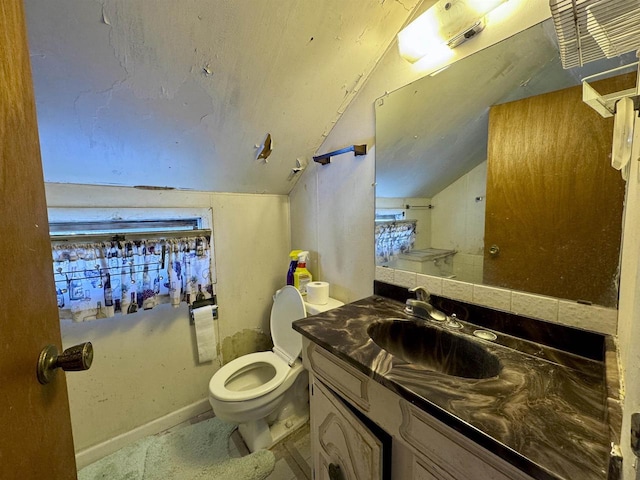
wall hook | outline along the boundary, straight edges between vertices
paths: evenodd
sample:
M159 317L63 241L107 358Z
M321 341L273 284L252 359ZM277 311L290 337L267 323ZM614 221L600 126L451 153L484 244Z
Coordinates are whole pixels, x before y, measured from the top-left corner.
M306 161L302 163L300 159L296 159L295 165L296 166L292 168L288 178L289 182L291 180L297 175L301 172L305 170L306 166Z

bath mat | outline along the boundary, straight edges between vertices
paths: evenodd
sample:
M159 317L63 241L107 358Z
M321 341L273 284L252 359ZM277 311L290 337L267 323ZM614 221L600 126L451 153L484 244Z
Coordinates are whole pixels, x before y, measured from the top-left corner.
M147 437L108 456L78 471L78 480L202 480L206 479L225 480L260 480L265 478L274 470L275 460L273 453L267 450L261 450L241 458L230 458L228 446L230 436L236 426L222 421L215 417L171 432L164 435Z

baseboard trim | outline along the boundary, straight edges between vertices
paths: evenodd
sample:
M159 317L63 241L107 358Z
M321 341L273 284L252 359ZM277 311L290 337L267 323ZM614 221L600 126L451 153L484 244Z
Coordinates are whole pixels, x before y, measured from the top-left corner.
M99 444L87 448L76 453L76 462L78 470L146 436L155 434L163 431L196 416L206 412L211 409L208 399L203 399L147 423L127 432L107 440Z

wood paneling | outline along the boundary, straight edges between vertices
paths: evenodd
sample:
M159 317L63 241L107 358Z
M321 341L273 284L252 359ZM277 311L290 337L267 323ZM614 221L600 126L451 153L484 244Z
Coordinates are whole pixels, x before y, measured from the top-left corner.
M613 120L603 118L581 101L581 86L492 107L489 118L489 136L485 236L484 283L562 298L590 301L596 304L612 307L617 305L617 284L624 191L625 185L619 172L610 167ZM610 92L634 86L634 74L609 79L598 84L597 88ZM500 255L492 256L488 250L494 244L500 247Z
M0 437L0 479L56 478L61 480L76 478L75 463L65 378L64 372L58 373L55 380L47 386L39 385L36 375L36 365L40 350L47 344L54 344L61 350L59 322L53 280L50 242L33 91L22 0L1 0L0 5L0 169L0 256L2 271L0 278L0 400L0 423L2 430Z

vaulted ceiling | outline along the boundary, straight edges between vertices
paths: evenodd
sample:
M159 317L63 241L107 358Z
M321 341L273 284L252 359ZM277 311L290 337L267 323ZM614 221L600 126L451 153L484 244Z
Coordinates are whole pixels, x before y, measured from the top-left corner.
M213 191L287 194L294 185L296 160L307 163L366 80L416 6L419 0L324 0L320 2L292 0L25 0L45 178L49 182L161 186ZM266 160L256 158L268 132L272 138L272 152Z

